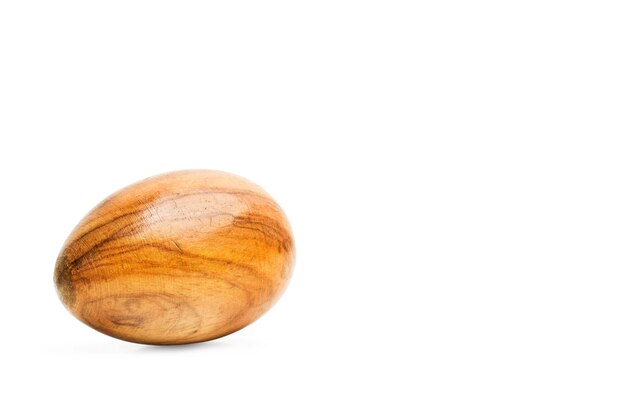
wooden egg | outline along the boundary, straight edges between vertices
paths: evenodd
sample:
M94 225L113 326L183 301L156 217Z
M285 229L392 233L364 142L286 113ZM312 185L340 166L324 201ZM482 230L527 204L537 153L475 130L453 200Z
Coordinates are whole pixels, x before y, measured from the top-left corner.
M147 344L181 344L205 341L221 337L241 329L256 320L275 303L287 285L294 263L294 244L290 227L283 211L265 191L250 181L235 175L216 171L195 170L175 172L149 178L120 190L99 204L82 220L68 238L57 260L54 279L59 296L66 307L77 318L98 331L123 340Z

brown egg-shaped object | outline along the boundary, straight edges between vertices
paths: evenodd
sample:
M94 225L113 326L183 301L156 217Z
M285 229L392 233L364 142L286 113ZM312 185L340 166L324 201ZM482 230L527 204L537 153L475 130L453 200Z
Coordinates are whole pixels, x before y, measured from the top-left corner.
M290 277L294 261L294 245L290 226L281 208L262 188L239 176L218 171L195 170L170 173L152 177L124 188L103 201L82 220L68 238L57 260L54 280L60 298L69 311L80 320L98 331L123 340L147 344L181 344L205 341L228 335L252 323L272 306L284 290Z

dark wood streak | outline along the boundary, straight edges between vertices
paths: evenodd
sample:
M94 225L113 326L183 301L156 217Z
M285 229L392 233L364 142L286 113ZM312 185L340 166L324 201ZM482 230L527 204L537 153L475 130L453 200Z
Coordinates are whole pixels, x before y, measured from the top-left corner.
M146 248L155 248L163 252L171 252L180 259L192 259L202 261L204 264L209 263L214 263L222 267L230 267L230 279L223 279L211 274L206 274L206 266L204 268L190 264L186 264L181 272L181 266L172 266L163 261L155 261L148 259L141 259L141 273L145 275L153 275L163 277L167 276L176 277L182 272L187 275L191 273L196 273L211 279L222 281L230 285L243 291L248 291L243 286L236 283L236 276L243 275L252 275L260 279L260 282L264 282L268 279L259 269L244 263L232 261L214 257L209 257L179 250L174 250L161 244L154 243L133 245L119 252L107 255L101 258L105 260L113 257L108 263L96 263L97 260L91 259L88 265L84 267L78 267L71 262L67 268L79 269L81 273L93 271L99 271L108 266L113 267L117 267L121 264L113 258L120 255L124 255L142 250ZM70 274L66 283L73 289L74 286L73 280L78 281L85 280L79 277L73 279ZM112 277L103 277L100 279L104 282L109 281ZM158 269L157 272L151 273L149 269ZM165 271L169 268L169 272Z
M75 290L70 267L67 260L66 256L60 255L57 260L55 267L54 280L57 291L63 303L71 308L75 302Z
M284 290L292 270L294 254L293 240L288 222L279 206L261 189L244 179L229 174L209 171L185 171L151 178L123 189L104 201L88 214L68 239L55 267L55 284L61 299L69 310L81 320L103 333L133 342L157 344L189 343L208 340L226 335L245 327L269 309Z
M184 257L191 257L206 261L235 266L246 269L255 274L262 275L258 270L244 263L237 263L218 258L204 256L199 254L183 251L179 245L175 243L176 251L162 243L139 243L130 245L126 244L115 247L104 248L104 246L123 237L132 236L137 230L122 234L131 225L127 225L90 248L79 257L70 262L71 266L77 269L80 268L84 271L84 267L81 268L80 261L89 255L96 254L94 258L90 259L90 265L86 268L95 268L98 266L93 262L99 258L103 259L136 252L142 249L152 247L167 252L176 252ZM244 218L238 217L232 222L233 227L248 229L261 233L268 238L278 241L281 245L285 242L291 243L290 239L283 239L288 233L287 230L273 226L266 226L272 231L271 233L261 227L248 227L243 225L247 223ZM258 221L248 221L252 224L263 226L263 223ZM169 239L166 241L173 241Z

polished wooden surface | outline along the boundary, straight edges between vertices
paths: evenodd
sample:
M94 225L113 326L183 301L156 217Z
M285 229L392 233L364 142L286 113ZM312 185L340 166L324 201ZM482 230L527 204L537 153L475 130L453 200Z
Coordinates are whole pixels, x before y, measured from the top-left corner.
M86 324L108 335L129 341L150 344L182 344L209 340L223 336L247 326L271 307L284 290L291 274L294 260L294 244L288 221L280 208L264 190L247 180L225 172L196 170L176 172L150 178L123 189L103 201L83 219L69 237L56 263L55 283L60 298L69 311Z

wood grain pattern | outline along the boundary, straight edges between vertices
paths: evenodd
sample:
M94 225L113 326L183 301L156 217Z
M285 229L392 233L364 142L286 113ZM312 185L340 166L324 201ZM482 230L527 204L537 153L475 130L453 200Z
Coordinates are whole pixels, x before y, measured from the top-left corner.
M93 328L111 336L129 341L148 344L180 344L204 341L224 336L248 325L269 309L285 289L293 268L294 248L291 230L283 211L264 190L247 180L225 172L197 170L176 172L153 177L120 190L98 205L79 223L66 242L57 261L55 272L55 284L61 300L72 314Z

